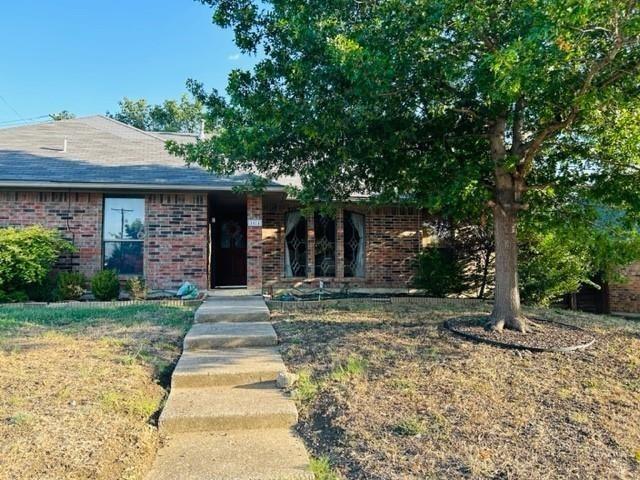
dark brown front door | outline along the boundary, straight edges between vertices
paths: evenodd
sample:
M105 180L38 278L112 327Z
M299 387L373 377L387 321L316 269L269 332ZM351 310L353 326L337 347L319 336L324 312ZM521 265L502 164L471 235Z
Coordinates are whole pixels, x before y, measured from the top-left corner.
M214 263L215 275L214 273L215 286L242 286L246 285L247 277L247 233L246 216L239 215L229 216L221 216L216 218Z

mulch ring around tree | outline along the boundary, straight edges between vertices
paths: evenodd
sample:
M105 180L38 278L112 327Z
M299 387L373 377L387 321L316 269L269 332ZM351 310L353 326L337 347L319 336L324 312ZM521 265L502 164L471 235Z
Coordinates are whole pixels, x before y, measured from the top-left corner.
M459 317L445 321L445 328L460 336L473 340L506 348L542 352L546 351L559 352L569 352L587 348L595 342L595 334L576 326L531 317L527 320L535 322L536 327L530 332L524 334L516 331L505 329L501 332L492 331L485 328L487 317Z

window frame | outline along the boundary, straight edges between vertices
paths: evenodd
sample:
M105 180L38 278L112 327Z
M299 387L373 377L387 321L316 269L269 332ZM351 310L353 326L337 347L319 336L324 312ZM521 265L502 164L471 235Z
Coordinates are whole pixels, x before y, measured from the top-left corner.
M363 213L353 210L343 210L343 227L342 234L343 274L343 278L365 279L367 274L366 270L367 264L366 260L367 240L367 216ZM347 214L353 214L360 215L363 220L363 233L362 237L363 259L362 267L363 271L363 275L347 275L346 272L347 267L346 260L346 253L345 242L346 244L345 230L344 226L347 220Z
M144 276L145 272L145 265L144 244L146 237L146 228L143 232L142 238L134 239L115 239L105 240L105 227L106 203L108 199L141 199L143 202L143 213L144 217L143 226L146 226L146 199L144 195L112 194L102 195L102 211L101 234L101 268L105 270L105 265L106 243L140 243L143 245L142 250L142 270L138 273L123 273L117 272L118 277L135 277Z

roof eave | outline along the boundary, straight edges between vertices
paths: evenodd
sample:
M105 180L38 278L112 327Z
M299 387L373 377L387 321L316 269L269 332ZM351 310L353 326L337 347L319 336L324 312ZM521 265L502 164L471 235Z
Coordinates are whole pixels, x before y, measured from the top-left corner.
M66 189L89 190L102 190L106 189L121 190L144 190L161 191L165 190L192 191L230 191L239 186L227 185L220 186L208 185L163 184L121 183L93 182L75 182L27 181L14 181L0 180L0 189L18 188L21 189ZM264 187L266 192L284 192L286 187L278 185Z

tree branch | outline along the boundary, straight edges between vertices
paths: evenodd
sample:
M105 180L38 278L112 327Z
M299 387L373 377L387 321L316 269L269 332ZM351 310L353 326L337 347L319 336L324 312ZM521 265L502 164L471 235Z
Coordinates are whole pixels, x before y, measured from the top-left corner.
M558 133L566 128L574 122L580 112L580 102L586 94L590 92L594 86L594 80L598 74L611 64L622 48L625 40L620 33L618 18L616 19L614 43L609 53L599 61L593 63L589 69L580 88L574 97L573 103L564 119L552 123L543 128L525 147L526 152L519 164L519 168L524 176L531 171L533 164L533 160L547 138Z

